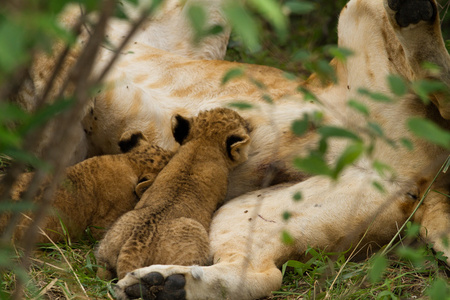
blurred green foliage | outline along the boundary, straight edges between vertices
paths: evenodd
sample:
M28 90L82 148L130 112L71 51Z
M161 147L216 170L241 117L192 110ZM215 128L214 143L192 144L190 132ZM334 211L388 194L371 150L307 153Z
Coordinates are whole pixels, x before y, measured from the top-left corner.
M259 18L257 12L254 13L258 26L261 30L261 47L256 51L252 51L245 49L236 32L233 32L227 53L226 60L243 62L273 66L301 76L307 76L312 72L305 69L303 60L297 58L304 53L312 53L329 59L334 56L323 52L323 47L337 44L337 25L340 12L349 0L338 0L334 1L320 0L300 1L302 0L282 0L281 2L285 13L288 7L301 7L304 9L292 9L288 18L289 24L288 37L280 36L270 23ZM447 40L447 48L450 48L450 0L438 0L443 32L444 40Z

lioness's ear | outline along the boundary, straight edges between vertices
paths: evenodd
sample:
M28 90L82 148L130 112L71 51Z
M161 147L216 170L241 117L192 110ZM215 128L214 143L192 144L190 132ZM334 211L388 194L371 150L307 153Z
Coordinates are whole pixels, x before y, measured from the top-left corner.
M145 174L139 181L135 189L135 192L139 199L141 198L144 193L153 183L156 177L156 174Z
M245 135L232 135L227 138L226 143L227 153L230 159L236 162L244 162L248 157L249 146L250 142L250 138L248 135L244 134Z
M118 144L122 153L126 153L128 152L137 146L143 141L147 141L147 140L141 131L125 131L127 132L123 133L120 139Z
M181 115L177 114L172 119L172 132L175 139L180 145L182 144L189 134L191 126L190 121L190 119L182 117Z

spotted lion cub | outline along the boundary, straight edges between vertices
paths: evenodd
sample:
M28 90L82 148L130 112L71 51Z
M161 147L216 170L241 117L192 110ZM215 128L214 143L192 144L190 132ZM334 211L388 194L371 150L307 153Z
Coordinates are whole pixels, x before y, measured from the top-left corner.
M172 120L172 131L175 139L181 145L178 151L161 172L133 210L123 215L112 227L101 242L96 255L99 265L106 267L98 269L98 276L105 279L111 279L116 275L121 278L134 269L154 264L158 264L205 265L210 261L208 232L213 213L220 204L224 201L227 189L228 175L233 168L247 160L250 141L248 123L233 110L222 108L200 112L198 116L190 119L177 115Z
M151 185L156 176L172 157L173 153L148 142L146 138L140 131L127 131L122 136L118 144L123 154L98 156L91 158L66 169L64 177L52 200L52 209L53 213L46 217L40 226L46 234L38 237L37 242L41 243L48 242L48 237L56 242L63 240L66 233L73 240L80 238L88 227L95 238L100 239L106 231L120 216L134 207L147 187ZM14 185L10 197L15 202L21 201L35 173L24 173ZM14 229L13 240L21 240L34 216L32 212L24 212L18 224ZM0 234L5 231L10 221L11 213L0 214ZM33 202L40 203L44 192L45 183ZM0 193L5 187L0 180Z

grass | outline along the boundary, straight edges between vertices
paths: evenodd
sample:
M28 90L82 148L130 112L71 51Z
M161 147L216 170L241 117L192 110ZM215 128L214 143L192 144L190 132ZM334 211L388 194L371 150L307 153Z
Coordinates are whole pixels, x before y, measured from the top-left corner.
M77 243L69 244L41 244L34 254L25 291L25 299L113 299L110 293L110 282L106 282L101 280L96 277L96 262L94 254L94 244L88 241L84 241ZM11 271L1 273L1 299L8 299L11 293L14 289L16 276L18 276ZM20 253L16 253L16 258Z
M0 153L0 175L4 173L5 172L7 167L11 164L11 159L7 156L3 154Z
M396 255L389 255L386 262L386 266L379 280L372 279L371 270L374 265L373 257L360 262L347 261L344 255L309 249L308 254L311 258L305 263L290 260L286 265L282 288L267 299L326 299L378 299L427 299L429 292L439 293L439 287L433 287L439 277L449 287L449 269L439 261L428 247L419 247L421 254L425 259L419 263ZM94 254L95 243L85 240L80 242L71 244L46 244L39 247L34 256L25 295L25 299L113 299L109 283L96 278L96 266ZM15 274L10 271L1 273L0 299L8 299L11 292L14 288ZM431 299L449 299L450 291L447 291L444 298L431 297ZM16 256L20 253L15 252Z
M391 255L387 258L386 265L383 269L382 275L378 280L371 277L374 266L374 260L370 258L360 262L347 262L344 267L345 259L343 255L333 259L325 253L318 252L312 259L313 263L308 266L306 270L297 268L292 268L285 274L281 290L273 293L272 299L402 299L425 299L429 293L434 291L433 283L439 278L448 284L448 268L433 257L428 248L428 259L416 265L411 261L396 255ZM438 294L442 297L431 299L449 299L442 295L450 296L447 290L444 294Z

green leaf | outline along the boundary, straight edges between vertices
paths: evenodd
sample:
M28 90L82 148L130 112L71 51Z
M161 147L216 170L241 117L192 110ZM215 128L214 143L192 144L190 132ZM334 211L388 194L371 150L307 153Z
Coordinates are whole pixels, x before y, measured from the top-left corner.
M377 102L383 102L388 103L392 102L392 99L386 95L382 93L374 92L372 92L364 88L359 88L358 91L359 94L367 96L371 99Z
M363 103L355 100L349 100L347 104L348 104L348 106L359 112L365 116L369 116L370 114L369 108Z
M195 34L195 42L199 42L200 38L205 35L205 26L207 18L205 11L203 6L198 4L190 4L187 9L187 15L191 25L194 30Z
M298 136L300 136L304 135L307 131L309 127L309 119L307 114L305 114L303 119L299 120L294 120L296 121L292 122L291 129L294 134Z
M187 11L187 15L192 26L194 30L198 31L199 33L202 32L206 22L207 17L203 6L195 3L188 5Z
M100 2L97 0L79 0L75 1L80 3L86 8L87 12L89 12L98 9L99 7ZM129 1L134 1L132 0L126 0Z
M382 193L385 193L385 189L383 185L379 182L377 181L373 181L372 184L373 187L377 190Z
M421 64L424 69L425 70L429 71L431 74L438 75L441 73L442 69L442 67L433 63L429 62L425 62Z
M315 156L309 156L311 157L303 158L298 158L294 159L294 166L301 170L313 175L322 175L331 176L333 173L326 162L325 162L323 158Z
M71 1L66 0L63 0L59 1L46 1L48 6L48 10L54 15L56 15L61 12L61 10Z
M414 146L411 140L407 138L402 138L400 141L403 146L410 151L412 151L414 148Z
M354 54L350 49L342 48L334 46L332 46L327 48L327 52L340 61L344 62L346 61L348 57Z
M34 155L19 149L6 149L3 151L3 155L4 154L12 158L12 159L20 161L30 165L34 167L35 168L43 169L44 170L49 171L51 168L49 164L41 160Z
M340 156L336 164L336 165L333 176L335 178L339 177L338 176L345 167L355 162L361 155L364 151L364 144L361 142L357 142L349 145Z
M403 246L404 247L399 247L397 250L397 254L402 258L410 260L413 264L417 266L422 265L425 260L425 258L422 250Z
M24 63L30 56L30 52L27 46L26 40L27 40L26 34L23 28L20 26L7 19L0 19L0 73L10 73L16 68Z
M296 192L293 196L293 200L297 202L301 200L302 198L302 194L300 192Z
M420 118L410 118L408 121L408 128L417 136L424 139L429 141L435 144L446 148L450 148L450 133L442 129L437 125L431 121L426 119Z
M233 28L236 33L241 39L245 46L246 46L252 51L257 51L260 47L260 36L257 24L254 19L242 5L237 1L228 1L226 5L223 8L225 14L227 19Z
M36 203L19 201L13 201L15 202L9 201L1 201L0 204L0 213L9 212L19 212L32 211L36 209L37 207Z
M229 81L235 78L238 78L244 76L244 70L241 68L231 68L233 69L229 69L225 75L223 76L221 84L223 85L227 83Z
M371 260L371 266L368 273L371 282L374 283L378 282L381 278L386 269L387 265L387 259L382 255L377 255L372 259Z
M255 85L258 89L264 90L268 88L266 86L263 82L252 77L249 78L249 79L251 83Z
M267 94L264 94L262 97L262 99L266 102L270 104L273 104L274 102L271 96Z
M296 75L292 73L288 72L284 72L283 74L284 78L288 79L289 80L294 81L298 79Z
M306 61L310 59L311 55L311 53L309 51L305 50L298 50L293 54L291 59L294 61Z
M372 166L378 173L379 174L384 177L384 175L385 177L387 172L392 173L395 171L388 165L381 162L377 160L375 160L372 165Z
M370 131L374 133L376 135L380 137L382 137L384 136L384 132L380 125L376 123L372 122L368 122L367 125Z
M388 78L387 78L390 89L394 94L395 95L400 97L406 94L408 90L408 88L404 80L399 76L393 75L389 75Z
M4 148L17 147L19 147L21 143L22 139L22 137L16 132L14 132L7 128L0 126L0 150L4 150Z
M241 102L233 102L228 104L229 107L238 108L236 109L244 110L253 108L253 105L247 102L243 102L243 101Z
M283 13L279 1L273 0L249 0L249 2L254 8L257 11L267 19L275 28L278 34L282 41L286 39L288 31L287 30L287 24L288 24L286 16Z
M337 78L336 76L335 69L330 65L328 61L324 60L319 60L315 69L316 72L318 72L319 76L326 80L330 80L334 82L337 82Z
M318 131L322 136L322 138L326 139L331 137L346 138L357 141L361 140L357 135L350 131L341 127L328 126L324 126L320 128L319 127Z
M442 278L436 278L432 283L430 287L426 290L426 295L428 295L429 296L431 300L441 300L446 299L446 300L450 299L450 290L448 282Z
M293 245L295 241L293 237L285 230L282 231L281 239L283 244L288 245Z
M38 14L40 15L31 16L29 22L30 22L29 26L33 26L37 29L42 33L48 36L48 38L60 39L69 44L72 45L76 42L76 38L73 33L66 29L62 27L58 21L51 16ZM54 41L51 39L47 39L47 41L41 37L38 41L42 47L46 47L50 50L52 45Z
M6 121L22 121L29 117L28 113L27 113L18 106L14 104L2 102L1 104L0 102L0 122L4 123Z
M223 32L224 29L223 26L219 25L214 25L212 26L208 29L207 30L205 35L217 35Z
M294 260L290 260L285 264L289 267L298 268L302 268L306 265L304 263Z
M413 238L417 238L420 232L421 226L420 224L408 222L406 226L406 233L407 237Z
M396 300L399 298L389 290L386 290L379 293L378 294L376 299L384 300L385 299Z
M282 267L282 274L284 275L287 268L288 267L294 268L296 273L300 275L304 275L303 274L306 270L310 269L310 265L294 260L288 260Z
M75 99L63 99L55 102L51 104L46 106L32 115L23 125L20 129L20 132L25 133L36 128L37 127L43 124L58 114L69 109L75 103Z
M286 211L285 211L282 216L284 221L287 221L291 218L292 214L290 212Z
M412 87L413 91L417 94L424 103L427 104L430 102L429 97L430 94L441 91L445 91L447 90L447 86L442 82L427 80L420 80L412 83Z
M139 4L139 0L124 0L134 5L135 6L137 6Z
M314 94L314 93L307 89L301 86L300 86L296 89L303 94L305 102L306 101L318 101L317 97Z
M313 3L305 1L287 1L284 6L288 8L292 13L299 14L306 14L311 12L315 9L315 5Z

